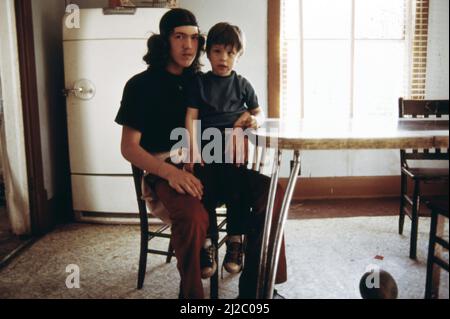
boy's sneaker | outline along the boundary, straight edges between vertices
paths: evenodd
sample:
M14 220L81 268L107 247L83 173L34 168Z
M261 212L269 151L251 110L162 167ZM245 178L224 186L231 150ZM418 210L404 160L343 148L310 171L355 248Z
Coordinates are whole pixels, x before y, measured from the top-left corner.
M238 273L242 270L243 252L243 244L240 242L233 242L227 241L226 244L227 245L226 254L224 258L223 265L227 272L233 274Z
M204 279L212 277L215 273L217 269L216 257L217 251L213 244L207 248L202 247L200 254L201 275L202 279Z

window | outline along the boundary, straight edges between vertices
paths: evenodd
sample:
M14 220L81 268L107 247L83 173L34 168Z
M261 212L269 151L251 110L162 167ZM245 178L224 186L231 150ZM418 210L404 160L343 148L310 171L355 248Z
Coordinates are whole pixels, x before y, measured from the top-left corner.
M280 91L278 101L269 98L270 103L279 104L280 118L296 120L302 118L345 118L375 116L398 117L398 98L408 96L415 98L423 98L425 79L428 7L428 0L279 0L279 31L279 55L279 81ZM269 24L274 20L269 12ZM277 45L271 45L272 50L277 50ZM277 99L277 94L269 93ZM279 114L272 110L269 114ZM415 25L415 33L411 32Z

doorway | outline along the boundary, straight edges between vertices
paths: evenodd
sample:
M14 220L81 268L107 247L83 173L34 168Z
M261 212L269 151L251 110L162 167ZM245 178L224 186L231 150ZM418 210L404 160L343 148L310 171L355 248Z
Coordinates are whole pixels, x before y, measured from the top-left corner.
M4 239L8 237L8 233L10 232L10 224L6 208L6 202L5 185L3 169L4 167L3 154L3 150L5 143L4 144L3 121L3 103L2 86L1 71L0 73L0 246ZM0 254L0 260L1 258L1 252Z
M29 194L26 154L24 146L23 130L24 126L21 97L21 87L18 57L18 44L15 19L16 15L14 0L0 1L0 99L0 147L1 151L0 158L0 249L0 268L4 266L24 248L32 242L30 238L31 232Z
M13 233L9 216L8 207L6 200L7 186L5 175L5 171L9 168L5 165L9 163L5 160L6 148L6 142L4 127L4 116L3 109L4 105L2 92L1 71L0 74L0 269L4 266L23 249L32 243L32 239L27 236L18 236Z

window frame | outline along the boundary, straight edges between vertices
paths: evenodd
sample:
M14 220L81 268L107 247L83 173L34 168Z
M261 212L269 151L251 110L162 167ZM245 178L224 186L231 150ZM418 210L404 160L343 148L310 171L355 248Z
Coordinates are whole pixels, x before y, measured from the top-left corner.
M268 0L268 116L272 118L279 118L281 113L281 0ZM409 74L408 85L406 92L414 98L420 99L425 97L419 94L414 95L413 80L415 73L419 73L426 74L426 65L419 71L413 68L413 61L409 61L411 62L407 72ZM409 46L408 58L412 60L414 59L413 53L415 49L413 41L417 30L415 25L417 22L416 17L411 20L412 25L411 28L412 39L406 39ZM416 2L424 3L429 9L429 0L412 0L413 11L415 15L419 14L416 6ZM352 69L351 85L354 85L354 73ZM354 106L351 105L350 115L353 116ZM352 35L352 46L355 46L355 40ZM354 57L352 57L352 68L354 68ZM420 83L423 85L422 91L426 90L424 83ZM427 16L426 19L428 24L428 12L426 12ZM354 25L352 25L352 32L354 32ZM352 54L354 54L354 48L352 48ZM302 116L305 114L302 108ZM423 63L423 57L421 62ZM426 64L426 56L425 63Z
M281 27L281 0L268 0L268 117L273 118L280 118L281 76L281 55L280 57L281 49L280 41Z

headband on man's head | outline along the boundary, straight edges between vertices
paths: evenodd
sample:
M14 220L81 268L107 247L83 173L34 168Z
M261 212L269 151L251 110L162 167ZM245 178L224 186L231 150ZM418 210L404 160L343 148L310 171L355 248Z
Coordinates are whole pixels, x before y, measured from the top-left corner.
M197 21L194 15L189 10L178 8L169 11L161 18L159 27L161 35L165 36L169 36L172 31L176 28L182 26L193 26L198 27Z

